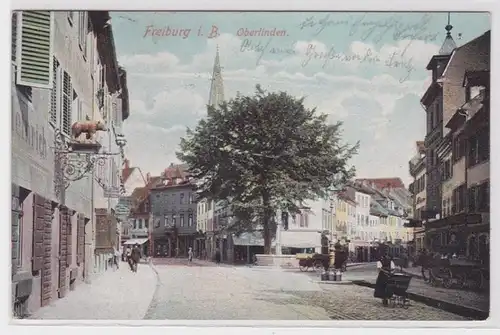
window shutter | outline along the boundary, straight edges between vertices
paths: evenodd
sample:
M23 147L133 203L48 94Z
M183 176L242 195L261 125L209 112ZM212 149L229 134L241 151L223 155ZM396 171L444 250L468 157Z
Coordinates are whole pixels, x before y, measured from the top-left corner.
M79 265L84 262L85 232L85 219L83 214L79 213L77 217L77 264Z
M79 44L81 49L83 50L84 42L84 26L83 28L84 22L84 12L80 11L78 17L78 30Z
M18 29L18 13L13 11L12 16L12 25L11 46L11 50L12 54L11 59L15 63L17 59L17 49Z
M52 13L49 11L24 11L17 14L21 14L20 45L21 49L19 53L17 77L17 84L19 85L50 89L52 88L52 55L51 51L52 33Z
M72 108L72 103L73 91L72 87L71 78L68 73L64 70L63 79L63 83L62 92L63 90L62 99L63 99L62 104L62 130L64 134L71 135Z
M66 227L67 236L66 234L67 240L67 246L66 263L68 267L72 265L72 225L71 218L72 220L70 213L68 213L67 224L67 229Z
M57 78L59 63L55 57L53 58L52 75L52 88L51 92L50 113L50 120L53 124L57 125L57 117L58 113L57 108L58 106L57 101L59 89Z

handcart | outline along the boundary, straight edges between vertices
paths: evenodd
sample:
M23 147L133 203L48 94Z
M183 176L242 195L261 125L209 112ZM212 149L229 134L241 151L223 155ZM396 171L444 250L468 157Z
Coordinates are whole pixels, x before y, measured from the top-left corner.
M406 309L410 306L410 302L407 291L412 277L411 276L399 273L394 273L388 278L387 287L387 292L389 296L389 302L391 307L401 307Z
M299 260L299 267L300 271L305 272L306 272L311 268L318 272L323 268L321 261L317 259L316 254L297 254L295 258Z

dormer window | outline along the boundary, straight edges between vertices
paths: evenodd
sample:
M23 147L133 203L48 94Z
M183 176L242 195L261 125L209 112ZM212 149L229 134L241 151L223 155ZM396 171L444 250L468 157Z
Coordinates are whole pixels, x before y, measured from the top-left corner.
M466 101L471 101L469 100L473 99L478 96L481 92L481 91L485 89L485 87L483 86L478 85L476 86L470 86L466 88Z

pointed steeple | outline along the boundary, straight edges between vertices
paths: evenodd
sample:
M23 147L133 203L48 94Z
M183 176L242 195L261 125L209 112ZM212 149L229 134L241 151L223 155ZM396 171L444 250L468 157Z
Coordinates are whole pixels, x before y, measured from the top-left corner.
M450 55L452 52L457 46L451 35L451 31L453 27L450 22L450 13L448 13L448 23L445 27L446 32L447 31L445 39L439 51L439 55Z
M216 55L215 57L212 77L211 79L211 83L209 101L209 105L215 107L222 103L224 100L224 89L221 69L219 55L219 46L217 45Z

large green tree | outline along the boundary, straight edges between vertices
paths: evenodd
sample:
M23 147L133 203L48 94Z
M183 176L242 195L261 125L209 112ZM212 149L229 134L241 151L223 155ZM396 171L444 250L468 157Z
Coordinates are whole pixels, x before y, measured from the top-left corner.
M263 90L258 84L254 96L239 96L215 108L209 107L206 119L202 119L194 130L187 129L187 136L181 139L181 151L177 153L179 159L187 163L197 182L198 194L202 197L228 200L233 214L236 218L237 230L251 230L258 224L262 225L266 253L270 253L272 240L276 227L276 215L279 210L294 214L302 211L301 204L305 201L327 196L333 188L353 177L354 167L348 168L348 160L357 152L358 144L352 145L343 143L341 137L341 122L334 124L327 124L327 115L320 115L313 109L304 108L303 98L296 98L284 92L271 93Z

